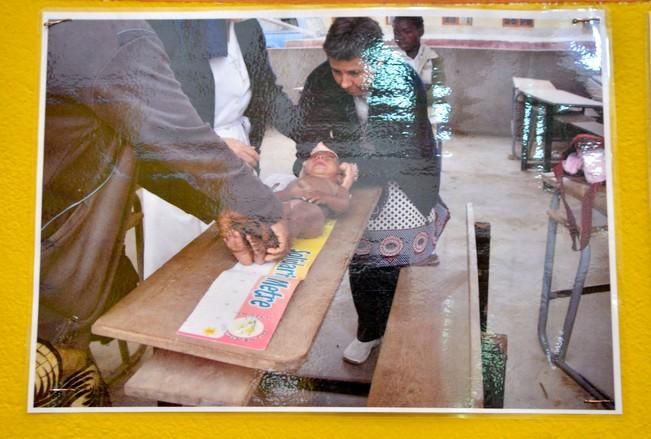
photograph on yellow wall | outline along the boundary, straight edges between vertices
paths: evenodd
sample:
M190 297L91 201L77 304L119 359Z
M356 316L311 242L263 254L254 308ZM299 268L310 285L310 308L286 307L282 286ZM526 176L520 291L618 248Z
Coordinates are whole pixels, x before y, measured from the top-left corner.
M610 51L604 13L595 9L531 11L426 8L94 13L88 12L45 12L43 36L35 282L29 412L137 410L278 411L622 413L621 403L610 158Z

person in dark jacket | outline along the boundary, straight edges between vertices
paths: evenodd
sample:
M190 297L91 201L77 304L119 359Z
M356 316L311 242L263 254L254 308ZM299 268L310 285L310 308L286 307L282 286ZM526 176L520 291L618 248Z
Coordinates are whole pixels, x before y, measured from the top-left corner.
M184 20L150 20L149 23L162 41L170 58L170 65L184 92L188 97L203 121L214 127L215 115L215 83L208 59L218 50L207 48L218 39L228 39L224 30L216 30L212 28L231 25L230 20ZM249 79L251 97L243 115L250 120L250 145L259 153L265 130L268 126L272 126L288 137L292 137L296 119L296 110L294 105L280 86L270 64L264 34L257 19L248 19L243 21L231 22Z
M149 21L163 43L170 59L170 64L176 78L203 121L214 129L232 150L253 168L257 168L262 140L267 127L272 126L291 138L296 116L295 106L277 83L268 58L264 35L257 20L251 19L242 21L219 19L179 19L175 20L153 20ZM172 205L144 190L142 196L143 203L145 236L144 247L144 272L146 278L205 229L207 225L199 219L189 215L175 206L183 207L184 203L195 203L184 193Z
M354 303L358 314L357 338L344 350L344 359L355 364L365 362L374 346L378 345L385 329L400 267L425 261L432 252L437 240L435 203L438 197L440 172L440 157L434 153L435 144L431 125L427 116L427 96L417 73L404 62L398 54L384 46L380 26L371 18L336 18L326 37L324 48L328 59L314 70L307 78L299 105L300 127L297 131L297 158L294 171L298 172L302 163L316 143L323 141L345 161L356 163L359 169L359 184L382 186L382 196L369 222L349 268L350 281Z
M421 43L421 38L424 34L424 21L422 17L414 16L399 16L393 18L392 23L394 38L398 52L406 62L416 70L426 90L429 105L428 112L430 121L434 127L436 147L435 154L440 155L443 141L451 139L451 132L449 127L451 111L451 105L447 102L452 90L446 84L442 58L431 48ZM443 215L449 215L448 209L440 196L435 209ZM439 265L439 259L437 254L433 253L428 261L429 265ZM443 232L439 229L438 234Z
M165 199L178 200L179 194L189 195L183 209L205 220L218 218L222 235L229 234L228 246L237 249L243 264L280 259L288 250L287 230L282 217L282 205L273 194L201 119L174 77L162 43L146 22L121 20L65 20L49 22L42 182L38 324L39 347L53 348L56 355L44 354L42 358L61 359L61 381L68 377L84 387L80 393L66 393L68 388L52 380L37 388L35 404L107 404L106 400L97 396L102 381L89 355L90 327L115 297L134 287L137 280L132 266L124 254L124 239L129 212L138 184ZM244 237L236 231L241 223L255 224L258 229ZM270 246L272 231L280 245L274 248ZM241 252L242 245L252 251Z

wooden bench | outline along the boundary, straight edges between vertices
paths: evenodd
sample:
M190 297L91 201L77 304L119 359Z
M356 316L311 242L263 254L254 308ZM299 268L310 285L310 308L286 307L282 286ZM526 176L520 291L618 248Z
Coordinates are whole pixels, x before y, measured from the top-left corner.
M155 349L153 356L144 361L136 373L125 383L124 391L128 396L189 406L245 406L256 389L263 374L260 370L241 367L192 356L159 349Z
M477 408L483 407L483 388L481 354L481 338L477 262L473 213L470 203L466 208L467 233L466 264L442 266L410 266L401 271L386 331L373 377L368 400L368 406L379 407Z

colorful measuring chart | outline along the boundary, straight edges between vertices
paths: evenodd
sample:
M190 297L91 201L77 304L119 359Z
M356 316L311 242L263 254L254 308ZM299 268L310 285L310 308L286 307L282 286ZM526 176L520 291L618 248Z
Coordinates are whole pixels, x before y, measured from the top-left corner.
M179 335L199 338L263 351L270 341L297 286L305 277L328 238L335 224L335 220L330 220L325 224L323 234L317 238L295 240L287 256L279 262L247 266L238 264L220 274L177 332Z

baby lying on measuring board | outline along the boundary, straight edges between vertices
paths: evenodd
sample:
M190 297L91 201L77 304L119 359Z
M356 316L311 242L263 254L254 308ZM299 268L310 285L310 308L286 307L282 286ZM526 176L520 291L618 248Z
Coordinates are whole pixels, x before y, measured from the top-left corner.
M334 217L344 212L349 208L350 200L349 190L357 177L357 166L349 163L340 164L336 153L320 142L311 152L310 157L304 162L301 174L297 179L292 181L282 190L275 193L278 198L283 202L291 239L300 238L313 238L321 235L326 219Z
M346 163L340 164L336 153L320 141L311 152L310 157L304 162L301 174L297 179L293 180L283 189L275 193L279 200L283 202L284 216L288 223L290 241L299 238L312 238L321 236L326 219L336 216L344 212L349 208L350 200L350 195L349 191L353 183L357 180L358 170L356 164ZM256 234L259 228L254 223L242 222L233 224L233 229L244 235L252 235L258 238L255 242L267 248L278 247L277 238L273 233L269 236L260 236ZM251 241L241 243L243 247L239 250L233 245L228 246L237 258L237 252L249 254ZM232 236L225 235L224 240L233 240ZM261 247L257 252L265 253Z

